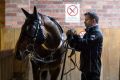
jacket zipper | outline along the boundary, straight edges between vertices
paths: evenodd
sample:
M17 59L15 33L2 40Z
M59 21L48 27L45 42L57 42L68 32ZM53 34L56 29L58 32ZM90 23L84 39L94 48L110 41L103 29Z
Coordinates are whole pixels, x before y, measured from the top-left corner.
M91 71L91 48L90 50L90 73Z

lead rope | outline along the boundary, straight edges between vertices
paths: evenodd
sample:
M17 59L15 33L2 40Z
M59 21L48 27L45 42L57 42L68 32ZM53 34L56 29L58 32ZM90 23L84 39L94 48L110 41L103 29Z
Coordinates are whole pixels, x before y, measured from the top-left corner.
M69 70L65 73L64 72L66 59L67 54L68 50L69 49L72 49L68 47L70 46L69 45L67 39L66 41L66 45L65 46L67 50L66 53L65 51L65 56L63 64L61 76L60 80L64 79L63 78L63 75L67 75L68 73L75 69L76 65L78 69L79 69L76 62L76 55L75 58L75 63L72 58L71 58L74 53L75 55L75 48L74 50L73 48L71 53L69 57L71 61L74 65L74 68L73 68Z
M71 59L70 60L74 66L74 67L69 70L68 71L63 74L66 75L77 67L77 68L80 72L80 69L77 64L76 62L76 58L75 49L72 49L72 51L70 55L71 56L67 56ZM75 53L75 61L71 58Z
M63 78L65 66L66 58L68 50L68 42L66 40L66 46L65 46L67 49L65 53L65 58L64 59L62 72L60 80L64 79Z
M33 80L33 75L32 68L32 64L30 60L31 60L31 55L29 55L29 60L28 65L29 69L28 74L28 80Z
M71 59L70 60L74 66L74 67L69 70L65 73L63 74L66 75L77 67L77 68L80 72L80 66L79 68L76 62L76 58L75 49L72 49L72 51L70 55L71 56L67 56ZM74 62L72 58L71 58L75 53L75 60ZM83 75L85 78L85 80L87 80L87 78L84 72Z

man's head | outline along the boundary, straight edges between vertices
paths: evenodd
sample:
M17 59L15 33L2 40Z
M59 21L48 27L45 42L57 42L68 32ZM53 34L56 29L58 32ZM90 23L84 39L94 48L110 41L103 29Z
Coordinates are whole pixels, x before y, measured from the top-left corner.
M99 20L99 18L96 13L92 12L88 12L84 14L85 18L85 22L84 22L86 27L90 27L95 25L98 24Z

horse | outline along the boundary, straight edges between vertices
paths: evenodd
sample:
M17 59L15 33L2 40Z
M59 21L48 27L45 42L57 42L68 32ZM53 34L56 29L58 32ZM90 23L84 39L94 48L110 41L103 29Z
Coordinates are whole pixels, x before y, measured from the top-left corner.
M44 15L38 12L37 11L36 7L34 5L34 9L32 14L31 14L24 9L22 7L22 10L26 17L26 19L21 29L21 32L18 40L15 47L15 55L18 60L22 60L26 58L26 56L30 54L30 60L32 65L33 79L34 80L57 80L58 77L60 73L61 67L61 63L62 65L65 56L64 55L65 51L66 53L66 48L64 47L64 43L66 39L64 33L63 29L62 28L56 20L52 17ZM47 79L48 73L50 77L48 78Z

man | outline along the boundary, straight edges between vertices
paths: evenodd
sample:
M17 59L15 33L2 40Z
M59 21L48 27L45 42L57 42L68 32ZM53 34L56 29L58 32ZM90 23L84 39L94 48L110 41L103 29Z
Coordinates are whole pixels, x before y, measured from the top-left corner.
M92 12L88 12L84 14L85 18L85 22L84 23L86 27L85 32L86 30L86 32L83 37L83 38L79 35L76 34L74 30L68 30L66 34L67 34L68 42L70 46L76 50L81 52L80 57L80 69L82 73L81 76L81 80L100 80L101 64L101 55L102 49L103 37L98 25L99 19L96 13Z

